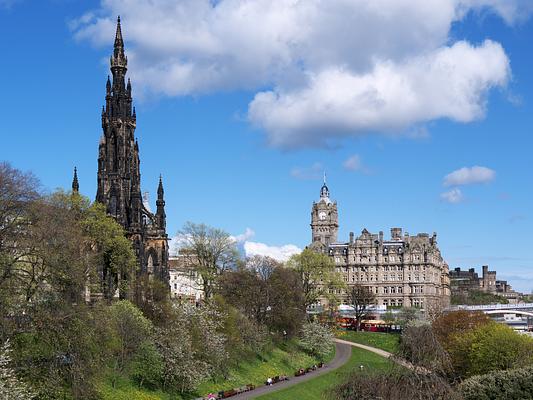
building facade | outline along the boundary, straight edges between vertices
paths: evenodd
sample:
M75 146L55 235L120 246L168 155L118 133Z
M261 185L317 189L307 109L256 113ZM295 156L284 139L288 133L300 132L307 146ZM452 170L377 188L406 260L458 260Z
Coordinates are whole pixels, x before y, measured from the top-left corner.
M136 122L136 114L132 98L132 88L130 80L126 80L127 62L119 17L117 23L113 54L110 59L110 67L113 80L107 79L105 105L102 110L101 119L103 133L99 145L96 201L105 205L108 214L114 217L124 228L127 236L132 242L139 264L141 274L168 282L168 239L166 231L166 218L163 182L160 176L157 192L156 212L152 213L143 202L141 191L141 182L139 146L135 136Z
M377 305L392 307L415 307L426 308L431 306L444 307L449 306L450 292L448 266L441 255L437 242L437 234L418 233L415 237L403 232L401 228L391 228L391 239L385 239L383 233L373 234L364 229L358 237L350 233L348 242L337 241L338 219L337 203L330 200L329 190L324 179L319 201L313 203L311 214L312 249L328 254L332 257L337 269L342 275L347 286L359 284L366 286L376 295ZM343 304L348 302L346 289L338 293Z
M450 284L451 294L460 298L467 295L473 291L479 291L498 295L506 298L511 303L518 303L523 293L516 292L506 280L497 280L497 271L491 271L486 264L482 268L482 273L481 277L476 273L474 267L464 271L460 267L454 269L449 272L450 278Z
M194 261L195 257L182 251L175 256L171 256L169 259L169 279L171 296L172 298L190 302L190 303L197 304L202 301L204 297L203 284L203 280L195 267L196 263Z

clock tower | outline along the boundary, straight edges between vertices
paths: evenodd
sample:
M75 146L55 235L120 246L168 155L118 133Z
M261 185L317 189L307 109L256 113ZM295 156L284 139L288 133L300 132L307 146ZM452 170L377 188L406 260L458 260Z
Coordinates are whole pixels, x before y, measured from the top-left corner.
M329 190L326 184L326 178L324 174L324 182L320 192L320 200L317 202L313 202L311 217L312 241L313 248L319 246L325 249L332 243L337 242L338 226L338 220L337 203L331 201L329 197L330 195Z

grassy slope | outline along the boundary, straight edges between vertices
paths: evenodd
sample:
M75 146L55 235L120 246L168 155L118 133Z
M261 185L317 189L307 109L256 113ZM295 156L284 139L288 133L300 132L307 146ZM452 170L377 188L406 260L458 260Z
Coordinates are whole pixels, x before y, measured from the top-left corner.
M336 336L341 339L374 347L390 352L395 352L397 348L400 336L399 334L387 333L372 332L368 332L360 331L362 332L350 331L342 331Z
M234 388L250 383L257 385L262 385L268 376L285 375L292 376L297 369L310 366L318 362L315 358L309 356L302 351L292 342L275 348L269 353L260 358L258 357L242 362L238 367L231 370L228 379L221 379L217 382L207 381L200 384L197 394L186 398L194 398L212 392ZM169 394L162 391L150 391L144 388L140 389L126 377L117 381L115 390L111 386L109 380L102 383L100 391L104 400L177 400L182 398L175 394ZM327 360L331 360L335 354L333 350Z
M204 394L242 386L251 383L257 386L263 385L267 377L271 377L279 375L285 375L292 376L297 369L310 366L318 362L318 360L305 354L293 344L279 348L275 348L272 352L261 359L258 357L241 363L238 368L232 370L229 377L223 381L217 382L208 381L201 384L197 393ZM330 360L334 357L334 349L327 359Z
M161 391L150 391L146 389L140 388L127 377L118 378L114 389L109 379L101 383L99 391L103 400L175 400L179 400L180 397L170 395Z
M352 348L352 355L348 362L343 366L336 370L311 380L280 391L258 397L256 399L267 400L323 400L327 391L334 386L342 382L348 373L359 370L360 365L364 365L364 370L385 370L391 366L391 362L386 359L375 354L359 348Z

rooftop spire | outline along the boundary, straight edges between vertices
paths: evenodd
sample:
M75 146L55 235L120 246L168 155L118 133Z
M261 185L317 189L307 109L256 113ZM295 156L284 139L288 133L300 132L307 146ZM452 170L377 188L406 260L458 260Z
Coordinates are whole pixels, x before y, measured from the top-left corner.
M158 192L158 199L162 200L164 195L164 192L162 180L162 176L161 173L159 179Z
M115 49L118 47L124 47L124 44L121 29L121 23L120 16L118 16L117 21L116 33L115 37L115 41L114 45Z
M323 182L323 186L321 187L320 194L320 198L326 201L326 202L330 202L329 197L330 193L326 183L326 173L324 170Z
M74 167L74 174L72 184L72 192L78 193L79 191L79 184L77 174L77 169L78 168Z
M157 215L158 221L159 228L165 230L166 228L166 216L164 208L165 204L164 197L164 192L163 188L162 177L160 173L159 182L157 193L158 193L158 198L156 202L157 208L156 217Z
M124 43L121 28L120 15L117 19L117 23L113 54L111 58L111 67L120 67L126 69L127 62L127 58L124 52Z

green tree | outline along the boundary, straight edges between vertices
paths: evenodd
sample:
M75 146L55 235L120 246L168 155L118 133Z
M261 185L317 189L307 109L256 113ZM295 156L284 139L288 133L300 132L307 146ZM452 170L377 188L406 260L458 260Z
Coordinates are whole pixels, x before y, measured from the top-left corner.
M317 303L320 298L326 298L331 299L336 297L336 292L343 289L344 285L341 274L337 272L333 260L327 255L322 253L318 253L310 249L304 249L301 253L291 257L287 263L287 265L299 274L301 281L301 285L304 297L304 305L306 308L311 305Z
M266 326L272 332L283 334L286 338L298 332L305 317L305 310L299 276L295 271L278 265L269 270L267 274L261 274L254 270L241 268L236 271L227 271L220 277L217 292L228 303L239 310L248 318L259 326Z
M246 269L240 269L235 271L228 271L221 275L218 281L218 287L217 291L228 303L242 311L248 318L259 324L265 324L270 310L270 304L268 282L262 279L253 271Z
M449 350L456 372L462 377L467 377L487 373L491 371L508 369L525 365L532 362L533 356L533 338L517 333L508 326L491 321L466 332L455 335L453 342Z
M97 267L97 276L96 280L98 284L102 283L104 296L109 299L115 296L117 291L121 299L133 299L132 290L136 274L139 266L130 240L126 238L123 228L111 217L106 214L105 207L101 204L95 203L86 210L81 221L82 229L87 238L86 246L93 251L93 262Z
M455 345L454 341L457 336L463 334L483 325L491 323L491 319L485 314L481 312L472 312L463 310L459 310L443 314L432 322L432 327L434 332L442 346L448 351L452 351Z
M114 346L113 368L115 372L115 376L123 372L126 365L138 353L141 348L150 338L152 333L153 327L150 321L142 315L140 310L128 301L124 300L113 303L109 309L109 316L113 331L115 335ZM113 387L115 384L115 379L113 379Z
M122 229L113 219L108 217L100 204L91 206L87 199L74 193L57 192L47 196L38 196L31 180L15 170L9 170L4 166L0 170L0 228L6 237L0 239L0 338L10 338L13 345L13 365L23 378L31 382L40 398L76 398L91 399L97 397L95 380L110 353L109 337L113 336L105 322L110 318L103 307L96 305L89 307L85 302L88 298L87 288L93 288L100 292L99 273L108 267L117 271L128 270L136 265L131 243L124 237ZM126 288L119 289L121 294L126 293Z
M108 332L105 326L100 325L106 318L105 314L100 314L100 310L95 310L82 303L75 305L70 302L56 299L49 299L35 303L25 309L25 317L18 326L18 330L13 336L14 362L22 377L31 382L39 398L58 398L93 399L97 397L95 379L102 369L107 345L103 339L108 337Z
M300 275L295 271L289 268L279 267L273 271L268 280L268 285L270 292L270 299L269 304L271 308L269 313L268 324L270 330L281 334L285 337L290 337L295 335L299 332L306 317L306 309L305 302Z
M164 370L164 365L163 360L153 341L145 340L140 346L133 357L129 367L130 375L139 385L154 389L160 385Z
M488 399L495 400L524 399L529 399L533 398L533 366L500 371L494 371L486 374L474 376L465 380L459 384L458 388L465 400L484 400Z

